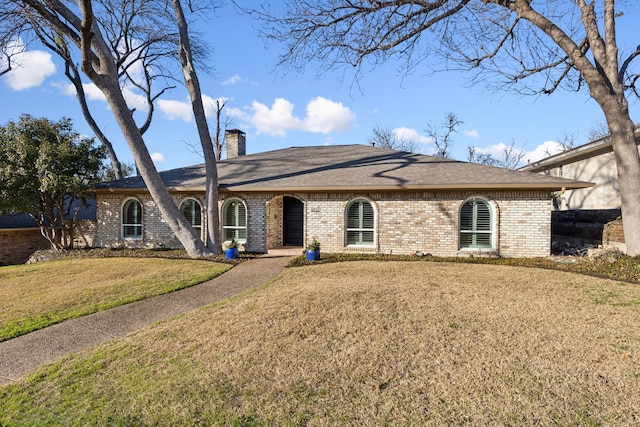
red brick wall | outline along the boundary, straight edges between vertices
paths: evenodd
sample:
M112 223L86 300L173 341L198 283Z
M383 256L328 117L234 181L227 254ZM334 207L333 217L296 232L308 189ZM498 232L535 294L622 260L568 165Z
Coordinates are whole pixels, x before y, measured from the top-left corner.
M4 229L0 231L0 265L4 265L21 264L28 260L29 256L34 252L41 249L45 249L49 247L49 243L44 238L38 229L34 230L18 230Z

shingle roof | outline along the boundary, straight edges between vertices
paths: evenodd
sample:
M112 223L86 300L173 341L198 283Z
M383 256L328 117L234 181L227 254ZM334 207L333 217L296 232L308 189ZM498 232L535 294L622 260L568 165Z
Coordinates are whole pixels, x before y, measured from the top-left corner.
M35 229L39 228L38 223L31 216L26 213L7 213L0 216L0 229ZM96 220L96 201L91 199L86 199L84 205L80 207L77 217L78 220Z
M481 165L363 145L332 146L296 147L242 156L218 162L218 180L220 190L237 191L384 191L406 189L422 190L473 189L538 189L553 190L588 187L593 184L560 178ZM203 191L205 186L204 164L161 172L161 176L169 189L179 191ZM140 176L98 185L96 190L137 190L146 188Z

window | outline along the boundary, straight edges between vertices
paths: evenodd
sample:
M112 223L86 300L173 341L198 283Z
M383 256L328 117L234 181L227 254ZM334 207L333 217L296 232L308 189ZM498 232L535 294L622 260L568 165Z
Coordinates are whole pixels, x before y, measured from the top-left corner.
M347 208L346 217L346 239L347 245L374 246L375 219L375 215L373 207L369 201L363 199L359 199L350 203Z
M126 201L123 207L122 216L122 234L124 238L138 239L142 239L142 206L137 200L131 199Z
M479 198L474 198L465 202L462 206L460 212L460 225L459 230L460 234L459 238L460 244L460 248L464 249L468 248L479 249L493 249L493 232L492 209L487 201Z
M223 215L222 225L223 231L223 237L225 241L234 239L239 242L243 243L246 242L246 236L247 218L245 205L239 199L231 199L224 204L222 213Z
M182 202L180 206L180 210L199 235L201 236L202 224L202 219L201 206L196 200L192 199L187 199Z

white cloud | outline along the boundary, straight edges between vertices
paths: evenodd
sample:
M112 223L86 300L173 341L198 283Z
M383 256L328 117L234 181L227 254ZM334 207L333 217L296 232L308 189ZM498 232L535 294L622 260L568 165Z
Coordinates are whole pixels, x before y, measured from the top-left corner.
M243 122L247 123L251 122L251 115L245 111L237 108L231 107L226 107L225 111L228 117L237 119Z
M530 151L526 151L515 147L513 149L513 154L517 156L519 153L523 153L522 159L522 163L525 164L529 162L534 162L563 151L562 145L560 143L553 141L545 141ZM486 147L475 147L477 154L488 154L499 160L504 159L505 150L509 149L508 145L502 142Z
M97 100L106 102L106 98L102 92L96 85L92 83L87 83L89 84L83 84L83 89L87 97L87 99L92 100ZM75 95L75 89L72 90L74 90L73 94Z
M392 130L395 137L401 140L410 140L415 141L422 144L428 144L433 142L432 138L422 135L417 131L415 129L403 127L399 127Z
M151 154L151 157L154 162L164 162L165 160L164 154L156 152Z
M122 91L123 96L129 108L133 108L142 110L147 111L148 109L148 105L146 100L146 96L144 96L129 89L125 87Z
M496 158L500 159L504 157L504 150L509 148L506 144L502 142L486 147L475 147L476 153L481 154L488 154ZM514 147L514 151L518 152L522 150L520 150Z
M47 77L52 75L56 72L56 68L50 53L44 51L36 50L27 51L21 40L17 40L8 48L13 55L11 62L13 69L3 76L7 84L15 91L20 91L41 85ZM0 67L6 67L6 62L0 60Z
M234 74L234 75L228 78L221 83L223 86L236 85L234 84L245 82L247 79L243 77L238 74Z
M525 163L538 161L551 155L557 154L564 151L562 145L555 141L546 141L541 144L537 146L534 150L526 152L523 158Z
M162 99L158 100L158 109L163 112L166 117L170 120L175 120L180 119L186 122L191 122L192 118L192 112L191 105L187 102L178 101L174 100L165 100Z
M205 110L205 114L207 117L215 119L216 115L217 106L215 105L217 100L221 106L230 100L224 97L215 98L215 99L207 95L202 95L203 105ZM222 113L228 115L227 107L225 106Z
M355 115L350 109L339 102L335 102L322 97L316 97L310 101L307 105L303 128L308 131L318 133L327 134L333 132L343 132L352 128L355 120Z
M253 102L247 119L256 129L258 133L265 133L278 136L285 136L288 130L301 130L315 133L328 134L332 132L342 132L350 129L354 126L355 114L341 103L321 97L316 97L307 103L305 118L300 118L295 116L293 112L295 104L285 99L278 97L270 107L255 101ZM238 111L233 112L239 116Z
M270 108L254 100L251 107L253 111L250 121L256 128L258 133L265 133L277 136L285 136L287 130L294 130L302 128L302 121L293 116L293 112L294 104L289 101L282 98L277 98Z
M466 136L473 139L479 139L480 137L479 133L477 130L473 129L474 130L466 130L462 133Z

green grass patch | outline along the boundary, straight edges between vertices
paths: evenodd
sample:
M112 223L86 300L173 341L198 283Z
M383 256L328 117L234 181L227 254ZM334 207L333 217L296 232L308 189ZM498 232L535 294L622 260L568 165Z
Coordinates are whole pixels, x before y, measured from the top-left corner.
M151 258L80 258L0 268L0 342L67 320L143 299L181 289L212 279L230 268L229 264L198 260Z

